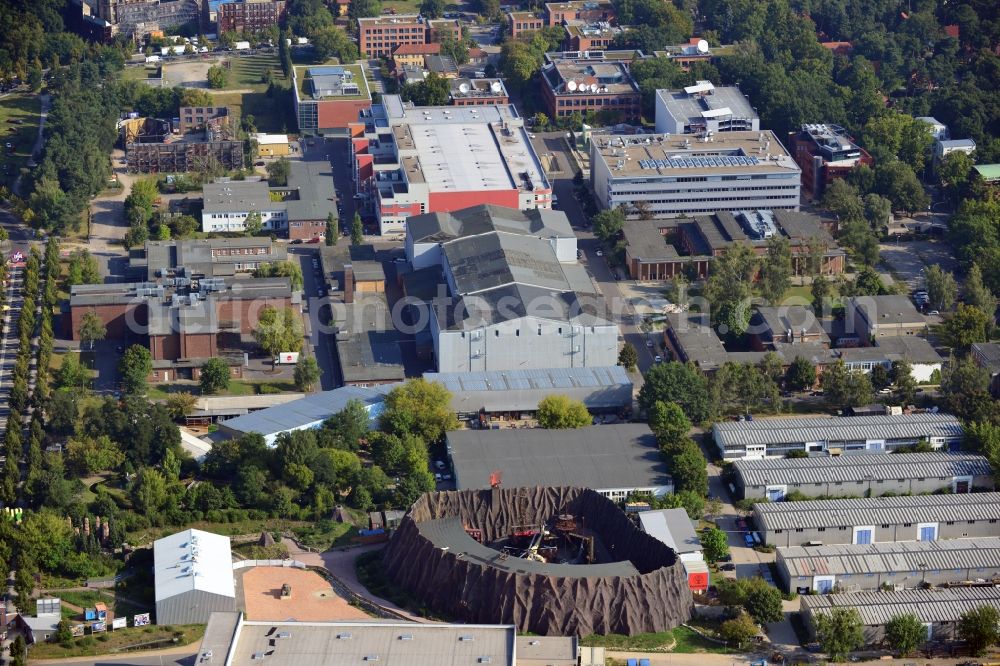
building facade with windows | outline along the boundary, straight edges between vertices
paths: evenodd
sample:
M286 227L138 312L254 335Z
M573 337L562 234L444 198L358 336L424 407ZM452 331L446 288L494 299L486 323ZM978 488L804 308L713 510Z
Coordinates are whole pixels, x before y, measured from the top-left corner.
M293 85L296 114L300 131L307 134L343 134L348 125L356 119L361 112L371 108L371 96L362 65L338 65L334 66L293 66Z
M240 0L231 2L224 2L219 5L217 11L217 19L219 35L226 32L247 33L258 32L279 24L285 15L285 0Z
M405 234L407 218L425 213L448 212L483 204L490 204L520 210L551 208L552 187L531 144L522 119L513 105L417 107L404 103L398 95L384 95L380 104L376 105L349 128L352 138L351 159L357 193L377 220L381 235Z
M873 166L874 161L870 154L858 145L847 134L845 129L837 125L817 124L805 124L800 131L789 135L790 150L802 171L802 186L812 199L821 199L826 187L835 179L845 177L855 168L861 165Z
M679 90L657 90L655 98L655 125L657 134L697 134L733 131L760 131L759 117L747 97L741 93L738 87L717 87L709 81L697 81L695 85Z
M732 131L714 135L692 136L666 134L646 135L618 135L595 132L591 138L591 179L596 198L602 209L613 209L624 204L634 218L641 208L656 218L731 211L784 209L798 211L800 202L800 168L782 146L772 132Z
M889 494L916 494L946 492L958 494L992 489L994 484L991 466L985 456L933 452L924 453L824 456L794 459L784 458L749 460L736 460L733 464L735 488L742 497L748 499L766 499L772 502L782 501L790 493L811 497L858 496L874 497Z
M776 558L777 570L785 591L799 594L866 591L911 589L960 583L984 583L1000 581L1000 537L981 537L973 539L956 539L910 542L877 543L866 545L841 544L837 545L778 547Z
M994 537L1000 536L1000 492L910 496L900 496L766 503L754 504L753 521L765 543L777 546L793 546L843 544L862 545L887 542Z
M720 454L725 460L771 458L781 458L793 451L803 451L811 455L837 455L855 453L886 453L925 441L937 450L961 443L963 434L961 423L953 415L942 413L912 413L914 414L766 419L750 421L716 423L713 427L713 438Z

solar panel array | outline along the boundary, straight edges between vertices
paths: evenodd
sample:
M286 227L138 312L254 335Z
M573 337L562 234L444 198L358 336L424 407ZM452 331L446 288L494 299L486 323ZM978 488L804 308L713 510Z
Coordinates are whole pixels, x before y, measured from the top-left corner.
M751 166L759 164L759 158L752 156L676 156L666 160L639 160L640 168L647 169L672 168L699 168Z

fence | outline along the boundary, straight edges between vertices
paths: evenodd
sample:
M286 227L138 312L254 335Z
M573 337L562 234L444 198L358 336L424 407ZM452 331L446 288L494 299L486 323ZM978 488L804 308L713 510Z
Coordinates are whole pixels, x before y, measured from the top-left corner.
M289 568L308 569L307 565L297 560L287 559L259 560L248 560L237 561L233 563L233 570L251 567L260 566L283 567Z

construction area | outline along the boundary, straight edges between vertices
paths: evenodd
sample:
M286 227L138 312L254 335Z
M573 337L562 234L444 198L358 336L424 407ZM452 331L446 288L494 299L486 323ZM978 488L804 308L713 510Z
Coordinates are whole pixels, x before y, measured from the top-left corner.
M204 172L218 166L228 170L241 168L243 164L243 144L235 135L236 122L223 107L223 113L200 124L198 131L179 134L181 127L174 127L171 133L169 121L149 118L137 118L119 123L122 143L125 149L127 170L131 173L179 173L191 171Z
M383 557L387 576L434 611L463 622L514 624L519 631L545 635L634 634L670 630L690 618L694 604L679 557L671 548L636 528L615 504L595 491L569 487L500 488L498 483L491 489L426 494L418 499L391 538Z

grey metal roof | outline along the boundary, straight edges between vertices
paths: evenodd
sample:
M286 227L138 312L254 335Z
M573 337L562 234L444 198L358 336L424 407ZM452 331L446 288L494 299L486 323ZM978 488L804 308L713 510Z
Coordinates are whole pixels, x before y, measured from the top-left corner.
M1000 492L981 493L824 500L754 504L754 517L764 530L829 527L875 524L901 525L928 522L995 520L1000 519Z
M1000 568L1000 536L940 540L895 542L883 542L864 545L841 544L810 547L797 546L777 548L778 562L784 561L791 576L836 575L846 575L874 573L903 573L924 570L944 570L990 568Z
M953 415L941 413L919 413L911 414L878 416L758 419L751 422L723 422L715 424L713 430L716 441L726 448L739 449L751 444L790 444L816 441L837 442L862 441L874 439L892 440L897 439L932 438L959 438L962 434L961 424Z
M898 325L913 325L926 324L926 318L917 311L914 305L906 295L879 295L877 296L861 296L848 298L846 305L849 310L857 310L872 324L880 327Z
M993 474L989 462L985 457L977 455L935 452L931 453L885 454L864 454L788 459L735 460L734 467L746 486L762 486L768 484L794 484L880 480L927 478L950 478L954 476L981 476Z
M443 244L443 250L459 294L469 294L513 283L519 283L554 290L569 290L570 284L550 242L520 235L497 232L491 232L482 235L462 237Z
M908 360L912 363L942 363L943 359L926 339L913 336L902 336L900 337L884 337L877 340L876 346L837 349L835 353L846 362L871 360L875 362Z
M305 162L296 160L290 162L290 170L288 178L288 188L297 190L299 199L290 199L285 202L288 222L325 220L330 212L337 219L336 198L332 168L328 162L309 161Z
M994 374L1000 372L1000 344L996 343L974 343L972 346L972 355L978 365L987 369Z
M680 554L700 552L703 548L691 520L683 508L670 509L639 512L638 516L643 531L658 539Z
M452 409L457 412L474 412L484 409L489 412L508 411L534 411L542 397L557 392L582 401L590 409L617 409L631 405L633 383L622 366L596 367L479 372L424 373L425 380L441 382L452 393Z
M321 392L293 401L220 422L228 429L245 433L256 432L266 436L288 431L309 427L313 424L318 424L344 409L349 400L359 400L371 411L380 411L374 408L382 403L385 396L395 385L383 385L368 388L345 386L334 390Z
M517 283L512 283L453 300L446 312L447 317L446 328L453 330L467 330L524 317L535 317L543 320L567 322L578 325L599 326L612 325L610 321L598 316L592 298L589 302L580 299L580 295L574 291L558 291Z
M285 205L280 202L271 202L267 181L228 181L222 182L206 183L203 187L203 213L238 212L266 211L285 210Z
M458 490L488 488L491 472L498 469L502 472L504 485L509 487L560 486L575 486L601 490L663 487L671 483L657 446L655 437L645 424L597 425L567 430L528 429L462 430L447 433L447 445L455 468Z
M703 121L702 113L707 109L701 104L699 96L686 93L684 90L669 90L664 89L656 91L656 95L663 102L665 110L675 119L693 122ZM712 94L705 98L713 109L730 108L733 117L740 118L753 118L757 115L746 96L736 86L718 86L713 89Z
M913 613L924 623L957 621L963 613L982 605L987 605L1000 609L1000 588L990 587L972 587L968 588L939 588L923 590L918 589L894 591L862 592L847 594L819 595L802 595L801 608L810 613L823 612L835 607L857 608L866 626L881 626L899 614Z
M669 243L660 229L653 221L643 220L628 220L623 227L623 233L627 246L629 256L642 262L679 261L680 257L675 247Z
M574 235L565 212L542 209L522 211L493 205L483 204L450 212L431 213L409 217L407 221L407 234L417 243L441 242L465 236L482 234L491 231L500 231L546 238L553 237L570 238Z

